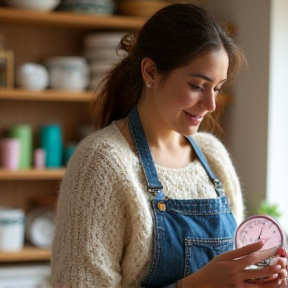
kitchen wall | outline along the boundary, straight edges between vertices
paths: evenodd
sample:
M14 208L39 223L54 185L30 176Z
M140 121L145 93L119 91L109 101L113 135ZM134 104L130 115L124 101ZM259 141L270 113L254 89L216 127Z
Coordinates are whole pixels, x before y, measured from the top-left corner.
M206 0L206 6L209 11L222 19L230 21L235 24L238 44L244 49L249 65L249 69L241 80L235 85L233 102L227 106L222 118L222 126L226 134L225 144L230 152L242 184L248 214L256 214L259 203L266 198L272 204L278 204L283 216L281 222L288 228L288 212L286 208L288 201L288 193L286 192L285 173L288 169L288 129L285 130L285 125L288 121L287 105L288 97L287 89L288 77L287 69L288 63L288 38L287 34L288 26L288 1L282 0Z
M280 209L287 219L288 217L283 200L288 204L284 182L288 164L288 154L287 150L288 134L285 130L285 113L285 101L288 97L287 89L288 73L284 70L288 65L288 39L287 35L288 25L288 1L281 0L207 0L206 5L208 10L215 15L225 20L230 21L236 25L237 42L245 51L249 66L248 71L235 87L234 92L233 102L227 106L222 118L222 126L226 134L225 144L230 152L242 184L248 214L256 214L259 203L265 199L273 203L279 204Z
M287 0L271 0L271 20L270 63L270 73L269 106L268 143L267 196L270 202L274 202L279 204L281 210L285 212L282 221L284 226L288 228L288 188L286 188L288 179L287 175L288 167L288 111L288 75L287 71L288 67L288 8L288 4Z

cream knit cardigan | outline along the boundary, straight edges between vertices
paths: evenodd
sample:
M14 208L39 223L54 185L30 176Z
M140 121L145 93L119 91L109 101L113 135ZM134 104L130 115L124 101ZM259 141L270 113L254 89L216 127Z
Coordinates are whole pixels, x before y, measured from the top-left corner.
M138 288L149 267L152 253L153 225L152 211L150 205L150 196L147 191L145 177L136 154L126 141L114 123L107 127L92 134L81 142L70 161L65 175L61 185L57 209L57 226L52 249L52 277L53 287L89 288L96 287ZM198 198L210 198L217 197L214 188L200 162L196 160L185 167L178 169L166 168L156 165L158 176L164 187L165 195L171 198L185 199ZM241 190L237 176L227 151L219 140L207 133L198 133L193 136L205 155L214 174L221 179L230 204L231 209L238 223L243 219L243 204Z

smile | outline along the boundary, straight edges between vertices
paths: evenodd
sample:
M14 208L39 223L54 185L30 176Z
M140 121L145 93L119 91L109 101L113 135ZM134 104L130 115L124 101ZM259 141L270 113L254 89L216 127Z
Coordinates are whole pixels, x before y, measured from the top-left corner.
M194 122L201 122L203 118L203 116L197 115L193 115L189 113L186 111L184 111L187 116Z

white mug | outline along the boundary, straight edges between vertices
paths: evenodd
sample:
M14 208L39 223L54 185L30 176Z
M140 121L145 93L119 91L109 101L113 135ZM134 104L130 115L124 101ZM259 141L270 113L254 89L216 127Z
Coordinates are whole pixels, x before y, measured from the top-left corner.
M0 207L0 251L7 252L16 252L22 249L24 244L25 226L25 212L21 209L12 209L8 208Z

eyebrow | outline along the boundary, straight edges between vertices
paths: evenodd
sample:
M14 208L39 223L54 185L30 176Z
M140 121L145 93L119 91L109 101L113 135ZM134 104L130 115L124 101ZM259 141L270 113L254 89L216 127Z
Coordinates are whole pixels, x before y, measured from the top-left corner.
M205 75L201 74L191 74L188 76L194 77L201 78L210 82L213 82L213 80ZM219 82L219 83L224 82L228 79L224 79Z

